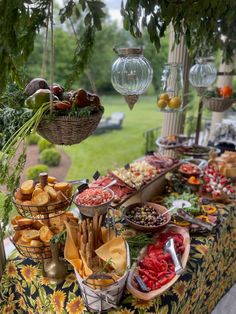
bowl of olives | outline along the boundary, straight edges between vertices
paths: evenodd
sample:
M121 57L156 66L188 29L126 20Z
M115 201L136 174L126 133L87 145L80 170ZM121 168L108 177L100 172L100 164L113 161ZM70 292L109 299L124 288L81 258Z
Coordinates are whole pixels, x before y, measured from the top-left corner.
M162 214L166 212L167 208L158 204L149 202L142 203L137 203L131 204L125 208L123 212L123 216L127 223L129 225L133 228L145 232L151 232L156 231L170 222L171 217L170 213Z

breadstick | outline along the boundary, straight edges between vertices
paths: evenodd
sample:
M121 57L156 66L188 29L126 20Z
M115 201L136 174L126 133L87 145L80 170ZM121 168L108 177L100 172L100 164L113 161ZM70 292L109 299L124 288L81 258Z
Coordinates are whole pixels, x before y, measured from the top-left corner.
M88 236L90 231L91 231L90 224L90 220L88 219L86 219L87 227L87 232Z
M90 255L90 251L87 257L87 264L89 268L92 268L92 256Z
M93 233L91 230L89 233L88 240L89 246L91 253L92 257L94 254L94 240Z
M98 231L98 239L101 244L102 242L101 227L103 216L102 215L99 216Z
M86 242L84 242L84 235L82 235L81 238L81 252L84 257L86 256Z
M88 242L88 238L86 225L86 221L84 220L82 223L82 228L84 239L84 243Z
M78 230L82 235L82 223L80 221L79 226L79 230Z
M81 232L79 231L77 233L77 237L78 247L80 250L81 246Z
M86 243L85 250L86 248L86 260L89 268L90 266L91 268L92 262L91 264L92 260L92 253L89 246L89 243Z
M98 228L98 217L97 212L94 217L93 215L93 222L94 238L94 250L98 249L97 248L97 244Z

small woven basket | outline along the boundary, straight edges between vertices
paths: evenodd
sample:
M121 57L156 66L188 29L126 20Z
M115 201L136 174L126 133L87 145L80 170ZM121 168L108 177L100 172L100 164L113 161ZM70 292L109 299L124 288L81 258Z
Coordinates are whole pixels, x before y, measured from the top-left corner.
M52 257L52 254L51 249L49 244L41 247L37 247L26 245L19 244L17 243L12 239L11 240L12 242L20 254L27 258L29 258L35 260L41 260L48 259Z
M225 98L209 97L203 97L203 104L211 111L218 112L222 112L230 108L235 101L236 103L236 99Z
M59 201L51 204L39 206L33 205L28 205L18 204L14 198L13 202L17 210L20 215L26 218L37 220L42 220L52 218L60 215L64 213L70 204L70 200Z
M59 116L52 120L45 118L40 122L37 131L42 137L54 144L61 145L68 145L77 144L83 141L93 133L97 127L100 121L103 114L102 110L98 112L91 114L90 117L77 117Z

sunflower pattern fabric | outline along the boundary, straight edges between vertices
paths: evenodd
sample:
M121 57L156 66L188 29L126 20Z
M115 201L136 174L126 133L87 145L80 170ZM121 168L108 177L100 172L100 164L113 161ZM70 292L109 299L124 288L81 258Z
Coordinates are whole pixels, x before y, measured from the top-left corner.
M186 271L172 287L162 295L151 301L144 301L136 299L126 291L121 304L119 308L108 313L111 314L151 314L155 313L162 314L185 314L210 313L222 297L236 281L236 212L231 204L227 206L218 204L222 217L220 227L215 234L196 236L191 236L191 247L190 258L188 262ZM86 309L85 305L80 295L80 291L73 271L70 272L63 283L57 286L49 283L48 279L43 277L41 265L31 260L20 257L18 253L14 252L6 266L5 272L1 280L0 293L0 314L22 313L33 314L72 314L89 313Z

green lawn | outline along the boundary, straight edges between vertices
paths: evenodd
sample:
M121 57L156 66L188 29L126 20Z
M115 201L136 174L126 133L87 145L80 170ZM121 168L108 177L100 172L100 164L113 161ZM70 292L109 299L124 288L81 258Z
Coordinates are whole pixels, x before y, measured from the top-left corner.
M139 101L138 101L131 112L122 96L102 96L102 102L105 108L104 116L107 117L113 112L125 112L125 117L122 130L113 130L101 135L95 135L90 137L80 144L71 146L64 147L65 152L71 157L71 166L66 179L90 178L97 169L103 174L110 168L113 168L117 165L121 166L128 162L129 162L140 156L144 153L145 142L143 134L146 130L161 126L163 113L156 111L156 96L141 96Z

